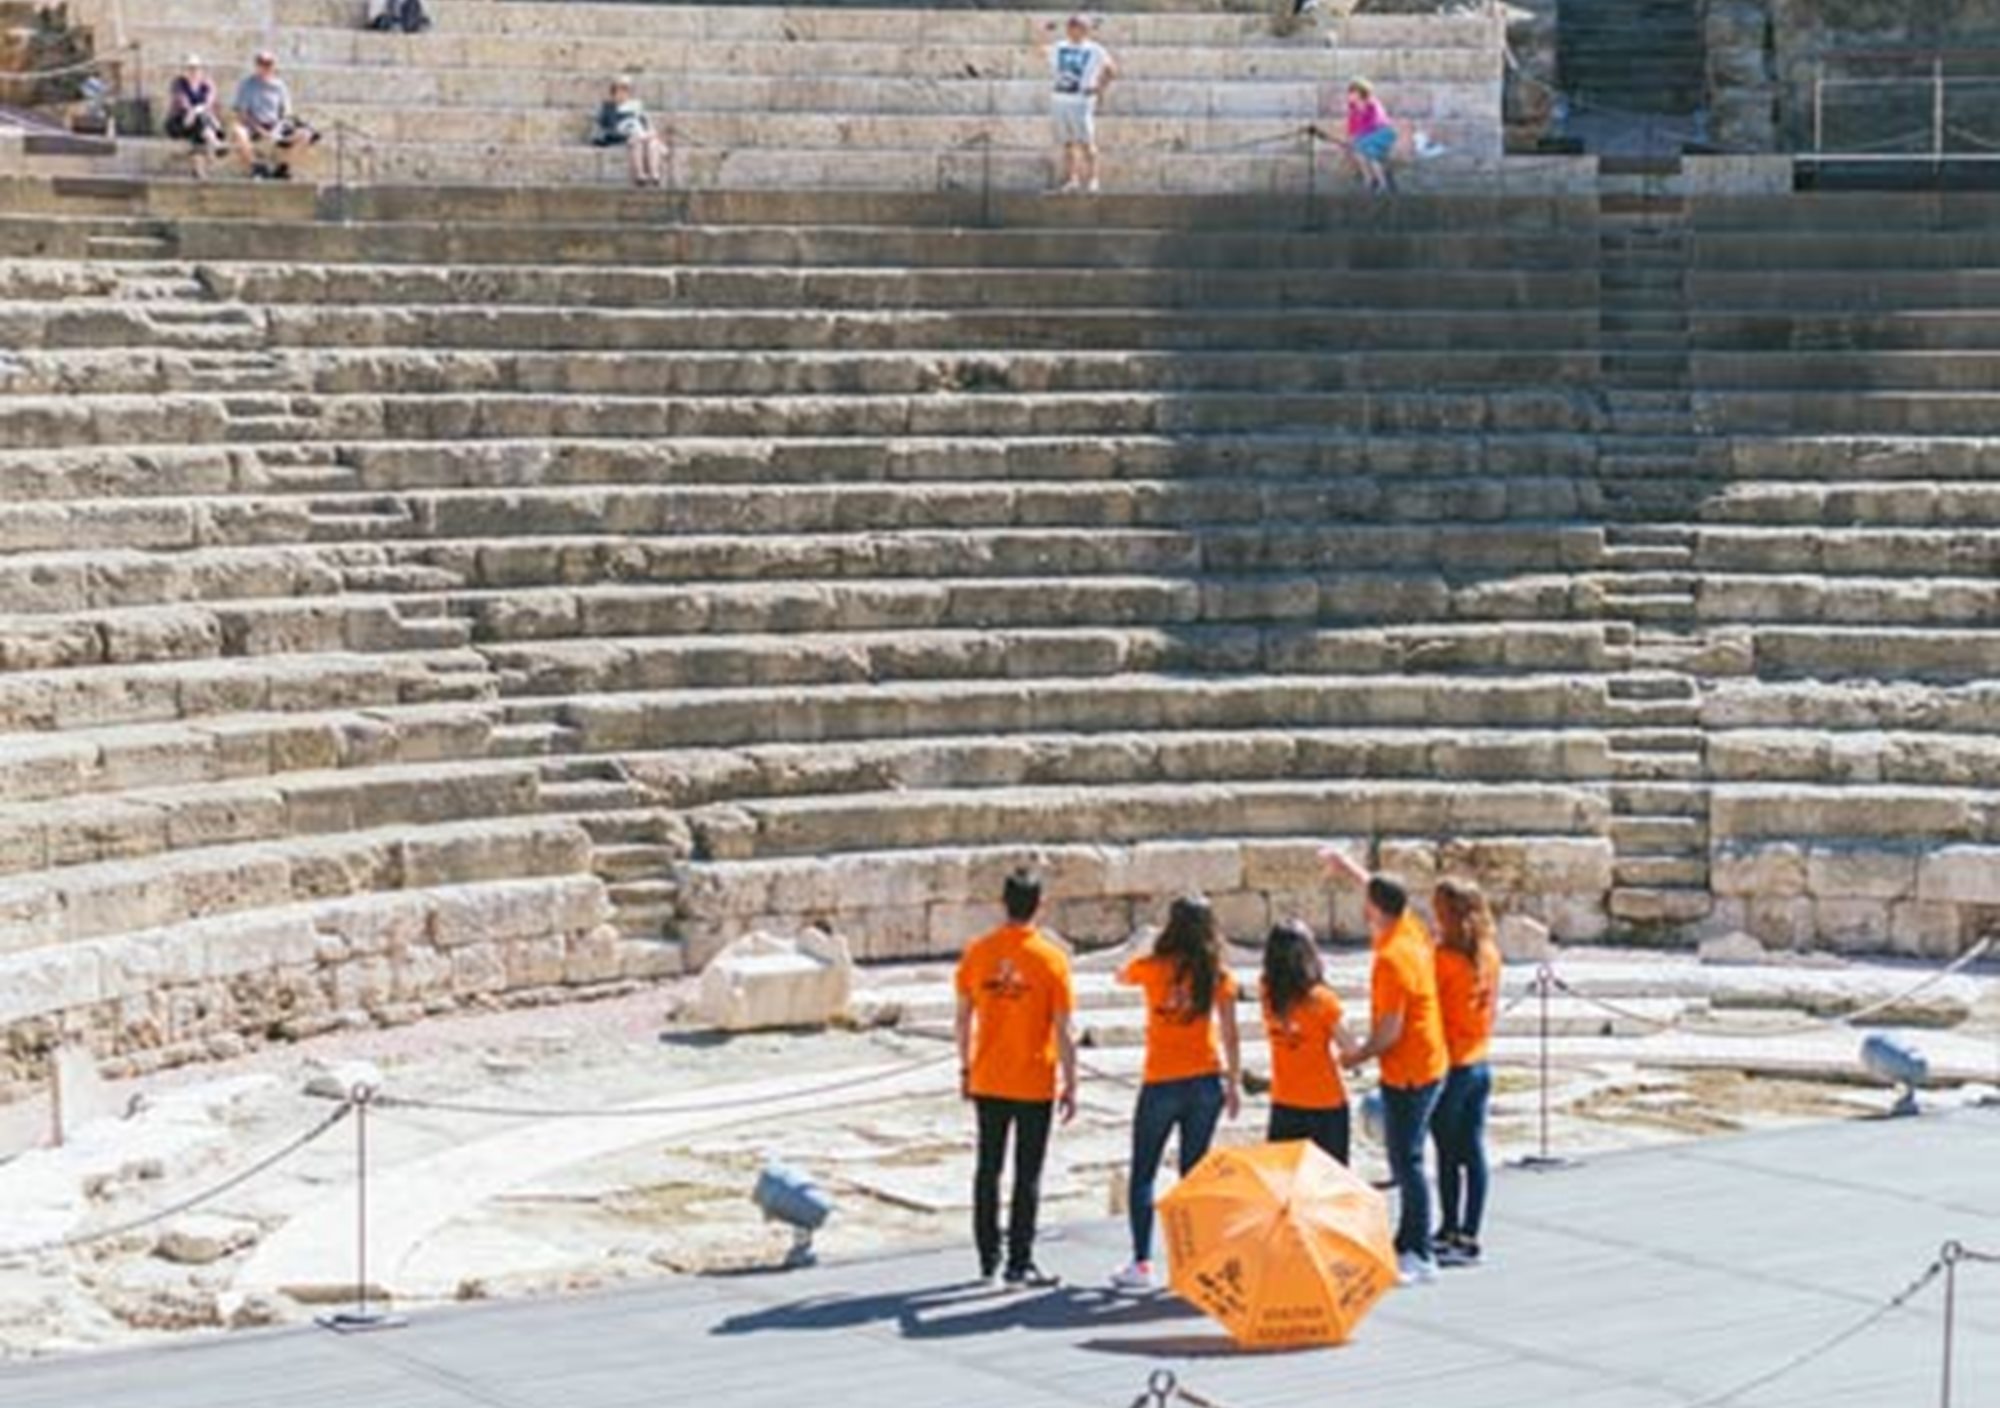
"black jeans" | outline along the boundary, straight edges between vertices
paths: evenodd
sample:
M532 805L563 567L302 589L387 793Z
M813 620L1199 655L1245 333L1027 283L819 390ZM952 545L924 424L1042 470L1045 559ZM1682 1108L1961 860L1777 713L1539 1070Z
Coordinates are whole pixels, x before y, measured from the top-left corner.
M1000 1180L1012 1136L1014 1179L1006 1242L1006 1265L1013 1270L1032 1265L1042 1177L1053 1121L1053 1102L1026 1102L978 1096L975 1102L978 1126L978 1155L974 1186L974 1235L982 1270L989 1274L1001 1266L1002 1234L999 1218Z
M1272 1104L1266 1133L1268 1142L1310 1141L1344 1165L1350 1163L1351 1129L1350 1112L1346 1106L1324 1109L1308 1109L1278 1104Z
M1183 1177L1192 1171L1207 1153L1225 1105L1224 1083L1219 1074L1143 1085L1138 1099L1133 1128L1133 1149L1128 1188L1128 1214L1136 1262L1150 1262L1154 1219L1154 1184L1170 1137L1178 1130L1178 1166Z

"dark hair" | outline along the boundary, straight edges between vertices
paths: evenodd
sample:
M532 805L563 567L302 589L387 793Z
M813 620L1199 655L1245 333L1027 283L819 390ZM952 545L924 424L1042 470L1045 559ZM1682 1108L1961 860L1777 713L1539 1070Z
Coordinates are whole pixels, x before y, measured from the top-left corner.
M1440 947L1454 951L1476 962L1483 947L1497 944L1496 924L1490 905L1480 888L1473 882L1449 878L1438 882L1433 895L1433 905L1437 922L1437 937Z
M1193 1017L1205 1019L1212 1009L1223 969L1223 952L1212 907L1205 897L1191 894L1173 900L1166 924L1154 944L1153 955L1173 962L1176 982L1184 986Z
M1274 1014L1283 1017L1325 980L1319 954L1311 932L1302 921L1289 920L1272 927L1267 936L1264 952L1262 994Z
M1027 867L1019 867L1006 876L1003 888L1003 902L1009 918L1016 922L1025 922L1034 918L1041 905L1043 886L1042 878L1037 872Z
M1390 920L1400 919L1408 908L1409 896L1406 887L1399 881L1386 875L1376 874L1369 878L1366 888L1367 901Z

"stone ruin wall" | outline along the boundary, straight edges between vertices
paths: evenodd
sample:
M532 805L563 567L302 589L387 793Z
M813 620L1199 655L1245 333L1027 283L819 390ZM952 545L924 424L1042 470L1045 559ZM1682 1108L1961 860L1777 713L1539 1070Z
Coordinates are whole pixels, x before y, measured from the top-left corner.
M1708 57L1712 138L1727 151L1785 151L1811 148L1814 76L1822 55L1861 50L1940 51L2000 51L2000 7L1991 0L1703 0ZM1849 95L1842 100L1855 131L1879 131L1885 137L1909 125L1912 108L1926 101L1914 88L1904 95ZM1974 58L1967 54L1954 71L2000 74L2000 53ZM1967 114L2000 111L2000 94L1957 98ZM1913 73L1908 65L1876 66L1855 69L1857 73ZM2000 133L2000 120L1986 124Z

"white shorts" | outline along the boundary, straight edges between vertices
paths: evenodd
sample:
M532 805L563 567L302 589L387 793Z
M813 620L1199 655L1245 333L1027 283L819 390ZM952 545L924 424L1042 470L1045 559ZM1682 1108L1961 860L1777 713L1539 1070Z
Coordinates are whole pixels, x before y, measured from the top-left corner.
M1055 140L1061 146L1095 146L1095 98L1089 95L1056 93L1053 98L1052 112Z

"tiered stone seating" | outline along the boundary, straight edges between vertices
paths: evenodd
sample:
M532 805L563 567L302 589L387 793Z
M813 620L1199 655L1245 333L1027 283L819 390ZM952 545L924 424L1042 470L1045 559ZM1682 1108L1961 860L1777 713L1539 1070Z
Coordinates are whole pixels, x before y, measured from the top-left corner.
M2000 519L1991 371L2000 331L1989 284L1996 253L1992 198L1848 195L1706 202L1697 206L1693 310L1699 416L1717 439L1710 455L1716 481L1695 534L1698 609L1720 675L1703 708L1714 797L1711 820L1724 913L1769 938L1952 954L1990 928L2000 897L2000 820L1992 808L2000 611L1994 590Z
M1034 190L1050 182L1046 62L1031 45L1032 18L1019 11L809 9L570 3L566 0L435 0L436 28L418 37L364 32L361 0L180 0L124 8L120 24L101 16L100 33L122 32L137 46L135 71L164 83L189 51L207 56L229 83L259 43L277 51L302 109L339 137L318 175L367 183L600 184L624 179L624 155L588 148L589 119L612 73L634 72L640 95L675 134L671 185L693 189ZM1486 17L1356 15L1276 38L1268 13L1117 13L1104 30L1124 73L1102 116L1108 186L1125 191L1271 191L1331 180L1332 160L1323 147L1311 177L1303 125L1339 108L1342 86L1356 75L1376 79L1401 120L1449 151L1416 180L1497 179L1503 51L1499 28ZM32 170L182 174L184 153L165 141L123 140L114 158L35 158Z
M299 1020L400 1013L491 991L634 976L693 961L750 924L834 923L869 957L949 952L985 917L1002 870L1039 855L1056 877L1056 922L1080 941L1117 939L1172 889L1207 885L1244 935L1283 912L1327 913L1314 847L1326 836L1378 837L1400 866L1466 866L1570 937L1603 934L1610 873L1607 731L1646 716L1609 687L1629 637L1598 614L1589 204L1558 197L1338 207L1311 233L1292 204L1002 203L993 228L962 227L950 201L822 196L693 198L680 225L648 223L643 195L377 194L355 197L338 224L268 218L302 193L176 187L122 218L117 192L72 199L16 184L0 248L56 253L0 265L0 315L11 349L0 414L1 579L14 613L0 639L0 755L15 969L124 973L204 925L298 937L317 897L402 906L401 948L269 939L267 971L319 984ZM232 982L200 1026L123 1027L126 989L96 988L104 1044L182 1052L285 986ZM515 908L496 945L462 961L441 907L504 882ZM72 990L44 984L31 1016L57 1021Z

